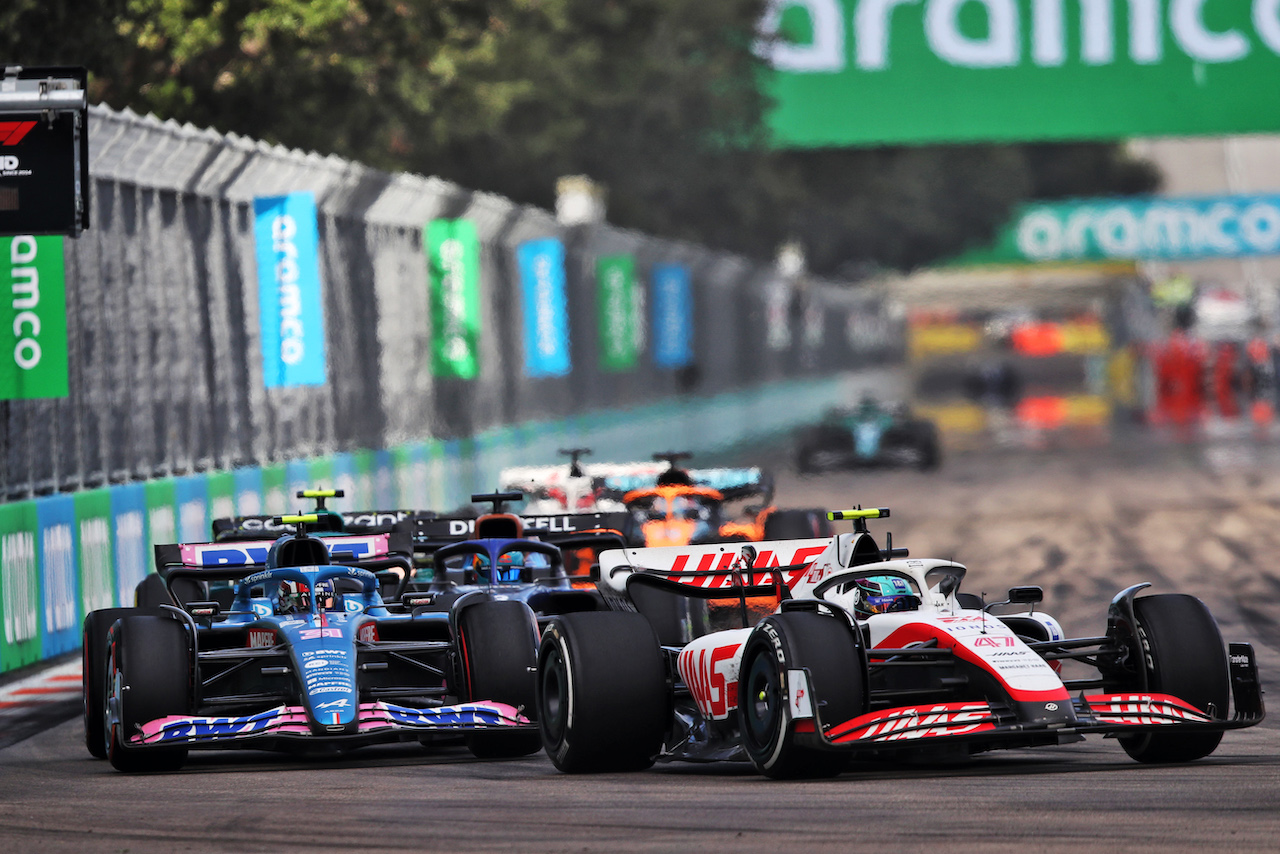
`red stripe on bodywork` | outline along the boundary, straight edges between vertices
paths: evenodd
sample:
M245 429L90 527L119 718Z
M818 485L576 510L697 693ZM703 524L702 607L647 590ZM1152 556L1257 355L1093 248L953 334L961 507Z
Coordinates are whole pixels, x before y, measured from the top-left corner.
M956 657L979 667L997 679L1011 699L1020 702L1042 703L1060 701L1070 702L1070 695L1064 686L1038 691L1013 689L1002 676L980 656L958 642L949 634L927 623L913 623L896 629L877 646L889 649L902 649L913 643L920 643L932 640L938 640L938 648L950 648ZM868 650L869 658L875 661L875 647Z

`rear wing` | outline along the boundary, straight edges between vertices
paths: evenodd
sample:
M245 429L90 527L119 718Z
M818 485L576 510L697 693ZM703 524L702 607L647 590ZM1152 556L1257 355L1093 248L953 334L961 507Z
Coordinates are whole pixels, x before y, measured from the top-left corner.
M547 466L526 466L503 469L499 476L499 488L503 490L520 490L530 494L536 494L548 488L562 485L571 479L569 464ZM635 463L578 463L583 477L606 482L612 477L655 477L666 468L665 463L652 461Z
M766 495L772 492L772 480L758 467L743 468L694 468L685 470L694 485L714 489L720 492L726 500L735 500L760 495ZM603 484L607 489L622 494L637 490L650 489L657 485L658 477L666 468L659 471L623 474L606 477Z
M253 541L155 545L156 570L164 576L166 568L180 566L197 569L262 568L265 564L268 553L275 540L259 540ZM326 536L319 538L327 546L332 562L368 568L368 564L408 559L412 551L412 539L406 531L382 534Z
M609 513L561 514L534 516L521 516L524 537L537 539L566 548L588 547L604 538L616 537L622 546L621 536L630 515L624 512ZM415 554L428 554L443 546L451 543L474 538L475 518L416 518L412 524L412 541Z
M296 525L277 522L279 515L245 515L215 519L212 523L213 539L218 542L250 542L295 533ZM405 528L412 519L420 517L433 518L435 513L403 509L399 510L375 510L340 513L347 534L375 534L390 533Z
M600 554L600 590L607 596L627 598L628 584L638 582L670 589L685 595L703 598L735 597L745 590L746 595L764 595L781 585L789 591L807 574L811 563L831 545L832 538L809 539L612 550Z

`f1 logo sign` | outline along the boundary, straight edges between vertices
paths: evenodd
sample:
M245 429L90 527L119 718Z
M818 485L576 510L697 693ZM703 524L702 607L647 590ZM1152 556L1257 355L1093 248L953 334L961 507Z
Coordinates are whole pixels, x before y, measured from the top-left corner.
M0 145L17 145L37 123L36 121L0 122Z

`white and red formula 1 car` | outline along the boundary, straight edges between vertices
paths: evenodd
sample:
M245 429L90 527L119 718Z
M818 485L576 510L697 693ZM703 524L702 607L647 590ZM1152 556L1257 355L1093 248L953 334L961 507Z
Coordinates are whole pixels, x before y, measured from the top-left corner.
M830 519L853 519L855 530L826 539L620 550L601 554L599 587L611 611L563 614L545 628L539 655L539 715L544 746L557 768L566 772L643 769L657 760L748 760L762 773L775 778L828 776L842 772L853 758L899 754L964 755L995 749L1074 743L1090 732L1116 736L1127 754L1141 762L1179 762L1202 758L1216 749L1225 730L1255 725L1265 717L1253 648L1245 642L1225 645L1211 613L1199 599L1181 594L1137 595L1147 583L1121 590L1110 605L1105 635L1067 640L1055 619L1033 609L1043 596L1038 587L1013 587L1007 601L984 606L979 597L959 592L966 567L947 560L909 558L906 549L881 548L867 531L865 519L889 516L884 508L831 513ZM643 614L663 595L680 599L685 620L649 622ZM996 605L1031 606L1016 615L991 613ZM729 612L740 628L713 629ZM1084 678L1065 678L1062 664L1085 673ZM752 610L772 612L750 626Z

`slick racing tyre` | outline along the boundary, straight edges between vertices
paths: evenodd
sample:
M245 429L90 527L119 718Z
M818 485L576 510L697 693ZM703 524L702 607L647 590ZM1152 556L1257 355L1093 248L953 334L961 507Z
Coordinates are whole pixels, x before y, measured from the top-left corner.
M461 693L466 701L494 701L512 706L531 719L536 708L536 679L534 669L537 657L538 637L536 618L526 604L516 601L487 601L464 607L458 618ZM491 731L469 733L465 739L470 751L479 758L514 758L535 753L542 745L537 730L511 732Z
M118 770L128 772L176 771L183 765L188 752L186 746L160 747L131 747L125 742L145 723L167 716L190 714L191 666L187 634L183 624L166 616L123 615L109 633L106 654L105 675L106 689L104 723L104 736L111 765Z
M651 624L639 614L619 612L580 612L555 618L545 630L539 655L539 720L543 744L554 765L563 772L574 773L642 770L651 766L662 746L669 716L669 692L661 649Z
M164 580L158 573L150 573L135 587L135 604L140 608L156 608L162 605L184 605L189 602L207 600L208 596L207 591L201 582L188 578L175 579L172 588L178 602L174 601Z
M106 684L107 635L112 625L123 616L138 613L136 609L122 608L113 608L93 611L86 615L82 625L82 684L83 718L86 747L91 755L98 759L104 759L108 756L104 723Z
M163 578L155 572L149 574L135 587L135 605L140 608L154 608L163 605L173 605L174 603L168 592Z
M803 744L788 708L787 671L808 669L812 689L811 706L828 726L850 720L864 711L865 672L858 649L849 629L836 618L809 611L789 611L769 617L758 625L747 640L740 669L738 697L739 726L743 745L756 770L774 779L830 777L840 773L848 764L849 753L817 747L817 735L808 736L809 744Z
M635 584L629 591L636 610L648 620L662 645L681 646L704 633L708 626L708 608L706 600L689 598L670 591Z
M1218 718L1226 717L1230 692L1228 659L1219 629L1207 607L1198 598L1183 594L1161 594L1135 599L1134 605L1141 665L1146 667L1149 691L1172 695ZM1202 758L1215 750L1223 736L1219 733L1151 732L1119 737L1119 741L1129 756L1143 763L1184 762Z

